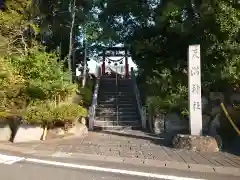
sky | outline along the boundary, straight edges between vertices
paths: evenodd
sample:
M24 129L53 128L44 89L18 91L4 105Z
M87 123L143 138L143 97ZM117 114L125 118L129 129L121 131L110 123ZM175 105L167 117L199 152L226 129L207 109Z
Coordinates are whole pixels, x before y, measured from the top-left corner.
M97 66L101 66L102 62L99 63L92 59L91 58L89 62L88 60L88 63L89 73L94 73L95 75L97 67ZM128 57L129 68L129 72L132 66L136 71L137 67L136 64L133 62L131 57ZM115 60L122 58L120 57L109 57L110 59ZM107 63L105 63L107 67L109 65L107 60L104 61ZM77 68L77 76L81 74L80 73ZM125 65L125 61L123 59L123 63L122 66L124 66ZM116 46L119 47L122 45L120 44L118 45ZM111 65L113 69L113 64L111 64Z
M95 75L96 71L96 67L102 64L102 61L101 63L95 62L97 61L90 59L92 60L88 61L89 73L94 73ZM132 60L130 56L128 59L129 67L130 70L132 66L134 69L137 69L137 66L136 65ZM119 59L119 57L111 57L109 58L114 60ZM77 68L77 76L81 74L80 73ZM108 62L106 60L106 66L108 66ZM124 67L124 64L123 65Z

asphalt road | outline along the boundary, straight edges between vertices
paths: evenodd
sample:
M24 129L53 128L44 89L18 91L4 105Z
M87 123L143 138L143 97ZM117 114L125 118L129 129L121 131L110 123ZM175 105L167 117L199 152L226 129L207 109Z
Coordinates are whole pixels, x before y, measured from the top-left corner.
M97 161L75 160L71 159L39 157L34 157L24 158L20 160L14 161L9 161L9 157L5 158L3 154L2 161L0 156L0 180L67 180L102 180L100 179L109 180L151 180L155 179L162 180L226 180L238 180L240 177L232 176L226 176L221 174L215 173L200 173L188 171L183 171L172 169L152 167L138 166L131 165L127 164L106 163ZM15 157L12 159L16 159L16 155Z
M11 166L11 167L7 165L0 165L0 179L3 180L140 180L149 179L144 177L140 178L135 176L124 175L114 174L103 172L90 171L84 170L80 170L67 168L47 166L40 165L24 164L15 164Z

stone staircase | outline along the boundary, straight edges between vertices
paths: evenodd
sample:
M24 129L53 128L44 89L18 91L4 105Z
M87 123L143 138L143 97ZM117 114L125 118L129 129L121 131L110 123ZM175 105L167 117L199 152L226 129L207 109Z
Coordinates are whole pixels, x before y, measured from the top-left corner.
M132 129L136 130L141 128L141 122L137 107L136 99L133 88L132 81L131 79L120 79L105 77L101 77L100 82L98 97L98 105L96 109L96 118L94 124L94 129L110 130Z

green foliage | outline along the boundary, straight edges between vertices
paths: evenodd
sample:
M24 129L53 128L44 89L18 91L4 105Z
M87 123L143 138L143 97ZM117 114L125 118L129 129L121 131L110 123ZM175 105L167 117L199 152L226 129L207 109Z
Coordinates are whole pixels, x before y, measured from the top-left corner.
M78 105L74 104L64 104L62 105L61 105L55 108L54 111L53 111L57 121L68 121L73 122L77 118L82 117L86 117L87 113L86 109L85 109L82 107Z
M69 42L69 28L67 27L71 21L68 9L70 1L57 1L53 0L46 3L45 1L25 0L18 1L12 0L5 0L4 7L0 12L0 102L0 117L3 118L10 115L15 114L23 117L25 123L34 124L40 124L44 126L50 126L59 121L65 121L76 118L80 115L86 116L86 111L82 107L68 104L60 105L67 100L69 96L76 92L77 86L70 81L71 77L70 72L64 70L64 65L54 51L56 46L62 41L62 48L67 47ZM55 18L61 22L52 25L52 20ZM61 13L68 15L68 18L62 18ZM48 47L42 47L43 40ZM50 31L54 32L55 35L49 34ZM81 2L76 5L82 7ZM53 12L57 15L53 18ZM78 12L76 17L79 18Z
M85 117L87 114L87 110L82 107L78 105L72 104L62 104L58 106L55 106L54 104L47 102L40 102L36 104L29 107L26 111L23 117L25 123L30 124L40 124L40 125L49 127L54 125L55 124L62 124L69 123L73 122L80 117Z
M53 53L48 53L38 48L30 49L28 55L24 56L16 57L12 56L11 61L15 68L18 68L20 74L26 79L27 83L27 87L26 92L30 99L42 100L49 99L55 99L57 95L62 97L60 98L63 99L67 96L71 94L76 90L76 86L70 82L70 72L63 72L63 64L57 61L57 56Z
M14 68L6 59L0 58L0 67L1 71L0 76L0 107L3 112L7 111L14 108L15 109L20 109L26 106L25 102L26 98L26 97L23 92L25 91L26 87L25 80L23 76L19 75L17 69Z
M237 7L232 0L194 1L177 0L161 1L139 1L135 0L129 1L113 2L110 0L105 0L106 8L99 5L102 10L100 17L101 25L106 33L111 32L109 39L111 38L116 42L121 41L130 46L132 57L139 69L139 74L141 81L141 87L145 86L145 92L147 99L147 104L152 107L153 106L162 111L172 111L177 108L181 112L185 113L187 96L187 51L190 44L201 44L202 78L203 90L209 91L210 90L222 91L235 89L239 89L240 79L239 73L240 57L239 45L240 23L240 15L239 6ZM119 21L116 17L121 17L124 21Z
M48 126L54 123L55 119L55 117L53 113L54 107L53 109L53 105L46 103L40 103L36 106L31 106L27 108L27 111L26 111L24 116L23 117L24 123L29 124L39 124L43 126Z
M163 113L176 111L182 114L186 114L187 113L186 109L188 108L187 105L187 90L186 86L183 86L177 77L173 76L169 70L170 69L163 69L161 73L156 76L150 78L149 77L147 82L148 86L146 92L148 95L147 99L146 104L148 107L150 112L154 113L159 112Z
M83 104L86 107L90 106L92 102L93 90L94 81L93 80L88 78L86 84L86 85L83 89L81 86L79 90L80 92L82 98Z

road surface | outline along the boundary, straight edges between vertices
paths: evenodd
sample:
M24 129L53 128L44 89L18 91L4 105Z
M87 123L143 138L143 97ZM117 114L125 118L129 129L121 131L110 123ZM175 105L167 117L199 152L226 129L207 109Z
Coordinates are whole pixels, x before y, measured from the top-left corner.
M121 164L109 163L106 165L97 161L96 162L92 161L81 160L75 161L70 159L68 160L60 158L47 158L27 157L12 156L0 154L0 179L3 180L71 180L102 180L100 179L109 180L151 180L155 179L164 180L219 180L236 180L240 177L232 176L227 176L215 173L199 173L187 171L181 171L172 169L136 166L125 164Z

